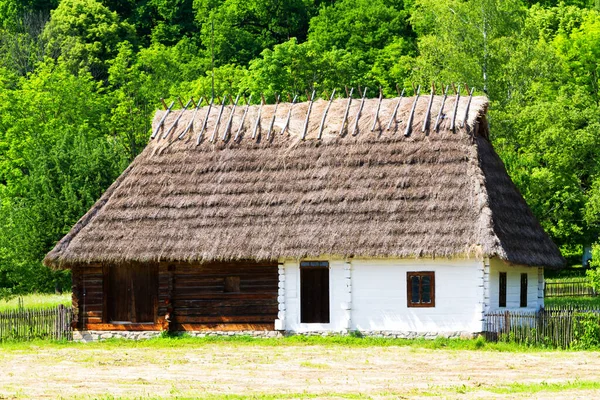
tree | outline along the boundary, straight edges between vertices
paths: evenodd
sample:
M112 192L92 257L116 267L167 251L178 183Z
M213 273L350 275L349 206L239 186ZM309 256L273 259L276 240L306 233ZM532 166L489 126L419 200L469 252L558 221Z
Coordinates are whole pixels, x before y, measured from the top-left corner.
M309 19L313 8L310 3L299 0L282 1L278 0L226 0L222 2L211 0L195 0L196 19L201 26L201 40L209 56L213 46L216 65L232 64L245 65L254 58L259 56L263 49L268 49L276 44L284 42L294 37L301 41L305 40Z
M119 43L126 40L134 40L134 29L130 24L120 21L118 15L96 0L62 0L56 10L52 11L50 20L44 30L43 37L47 41L49 53L54 58L61 58L73 73L83 69L89 71L97 79L105 79L107 74L108 61L116 56Z
M53 290L56 285L68 286L68 274L49 270L40 263L43 257L89 208L125 167L128 161L119 153L118 139L110 136L105 117L108 113L108 105L99 87L89 74L72 75L63 64L47 60L28 79L22 78L19 88L0 91L0 250L0 281L4 286L12 287L13 293L35 290Z

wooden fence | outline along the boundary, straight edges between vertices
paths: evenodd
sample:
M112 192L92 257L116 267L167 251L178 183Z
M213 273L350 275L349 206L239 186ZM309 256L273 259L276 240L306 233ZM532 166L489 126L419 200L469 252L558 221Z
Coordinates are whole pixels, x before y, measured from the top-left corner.
M551 346L551 347L568 348L577 339L576 334L578 326L582 323L583 319L592 315L600 327L600 308L554 307L550 309L541 310L537 312L518 312L510 311L490 313L485 315L484 328L486 340L491 341L507 341L520 343Z
M72 329L71 324L73 316L72 308L60 305L55 308L47 309L22 309L0 312L0 341L13 340L28 340L37 339L72 340Z
M567 279L554 279L556 280L546 279L544 287L544 297L587 297L596 296L597 294L591 286L590 286L587 278L571 278Z

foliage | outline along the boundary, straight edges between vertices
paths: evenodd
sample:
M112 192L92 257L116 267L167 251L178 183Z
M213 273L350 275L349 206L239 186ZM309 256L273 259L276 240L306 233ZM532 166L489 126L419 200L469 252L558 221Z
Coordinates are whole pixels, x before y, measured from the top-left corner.
M19 89L0 91L0 183L0 250L0 278L3 287L12 287L16 294L33 290L54 290L56 285L64 285L69 276L62 272L53 272L42 266L40 262L48 250L88 209L127 164L118 151L118 141L108 135L105 116L109 113L107 101L89 74L72 75L64 64L57 64L48 59L31 77L22 79Z
M119 42L133 39L133 27L127 23L121 21L118 15L96 0L62 0L56 10L52 10L52 16L44 31L44 37L48 44L48 53L55 58L61 57L73 73L83 68L90 71L95 78L105 78L108 61L116 55Z
M600 243L593 245L592 250L592 258L590 261L590 265L592 269L586 271L586 275L590 281L590 285L595 289L596 293L600 293Z
M578 313L574 316L576 320L574 332L574 340L571 346L575 349L591 349L600 347L600 314L588 312L590 313Z

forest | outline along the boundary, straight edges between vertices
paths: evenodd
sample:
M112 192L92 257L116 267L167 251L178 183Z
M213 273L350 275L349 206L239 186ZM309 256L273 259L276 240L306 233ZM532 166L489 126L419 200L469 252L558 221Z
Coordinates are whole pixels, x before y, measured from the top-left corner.
M161 99L211 97L212 87L217 96L244 94L274 102L276 94L298 94L302 102L313 88L320 96L349 87L381 87L386 97L396 96L397 85L412 95L413 85L467 84L490 99L489 120L493 142L511 176L539 220L571 264L581 263L583 248L600 241L600 1L433 0L0 0L0 298L34 291L45 292L70 288L69 271L53 271L43 266L41 260L146 145L154 112L161 107Z

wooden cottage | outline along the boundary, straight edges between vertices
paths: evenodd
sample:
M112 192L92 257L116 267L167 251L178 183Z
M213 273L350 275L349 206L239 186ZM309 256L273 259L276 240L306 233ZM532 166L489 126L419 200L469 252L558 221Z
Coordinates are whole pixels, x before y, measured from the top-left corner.
M84 330L170 330L174 331L243 330L402 332L451 334L481 332L484 312L496 310L536 310L543 306L543 268L560 268L565 260L538 223L491 146L486 118L487 98L428 96L387 99L341 99L273 105L216 105L181 111L157 111L151 141L139 156L47 256L45 265L72 270L77 329Z

